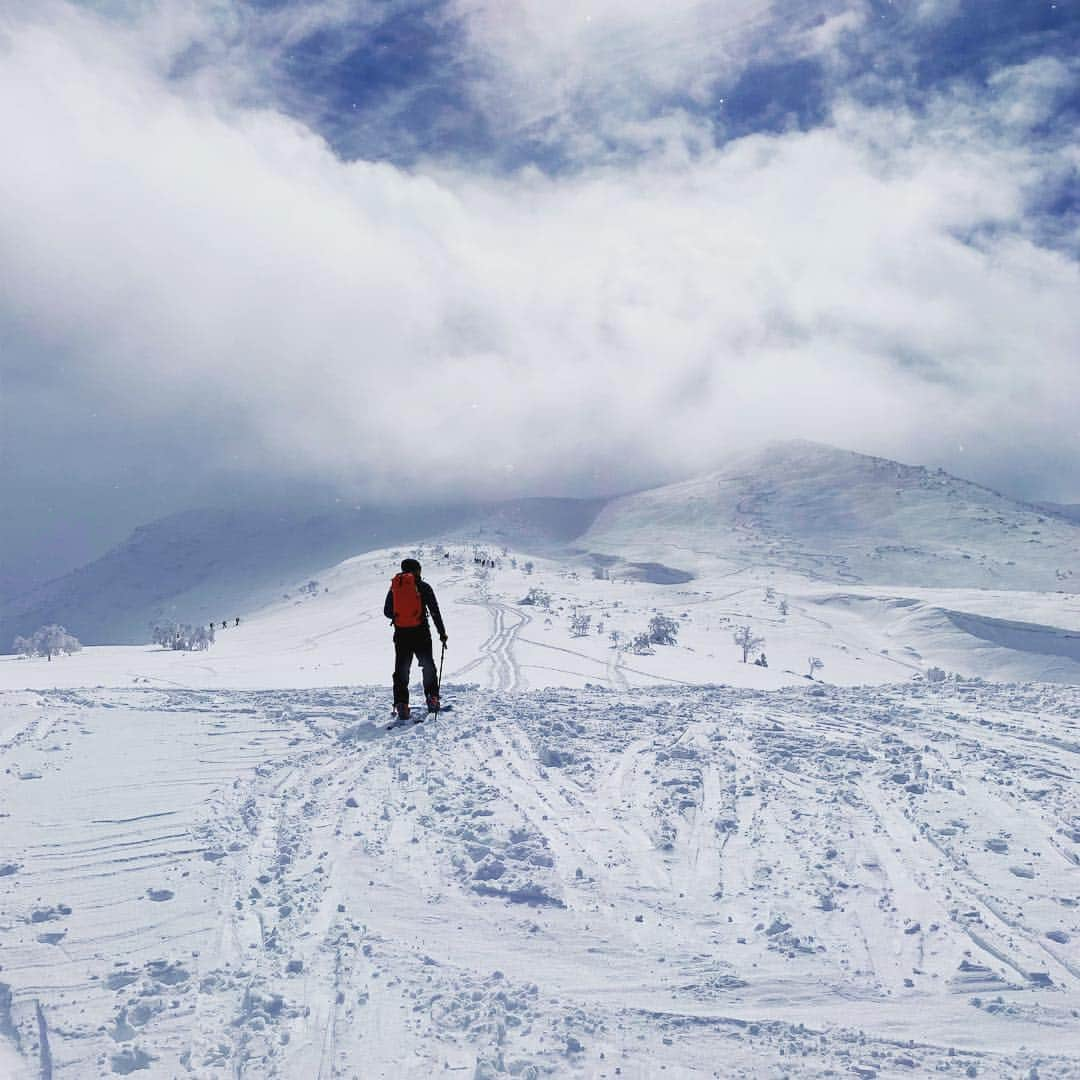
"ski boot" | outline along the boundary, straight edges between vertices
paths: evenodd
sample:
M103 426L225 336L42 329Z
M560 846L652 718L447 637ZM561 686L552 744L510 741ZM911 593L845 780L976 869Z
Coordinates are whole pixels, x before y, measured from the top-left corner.
M388 727L388 730L402 726L408 723L410 719L410 709L408 704L404 703L395 703L394 708L395 718Z

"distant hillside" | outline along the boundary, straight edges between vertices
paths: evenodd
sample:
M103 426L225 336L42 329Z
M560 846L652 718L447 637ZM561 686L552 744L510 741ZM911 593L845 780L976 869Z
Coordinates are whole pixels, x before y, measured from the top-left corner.
M125 542L87 566L0 604L0 652L10 648L14 637L49 622L61 622L88 644L146 642L149 622L162 617L197 623L231 618L274 601L326 569L365 551L440 539L469 540L544 554L574 549L614 575L664 584L685 582L703 570L734 575L752 568L783 567L817 580L855 584L1080 592L1080 525L1073 518L1077 508L1028 505L948 474L806 442L787 442L738 458L725 468L696 479L614 499L524 499L479 505L390 510L356 507L309 510L262 508L209 509L178 514L139 528Z
M89 565L4 602L0 612L0 653L9 649L14 638L52 621L65 625L86 644L146 642L150 621L163 617L196 623L228 619L269 602L327 568L364 551L454 534L467 534L494 544L522 538L537 543L556 544L584 531L602 506L602 500L525 499L496 504L409 509L342 508L317 512L266 508L195 510L173 515L136 529L126 541Z
M1047 502L1040 502L1033 504L1040 510L1061 517L1074 522L1080 523L1080 504L1066 504Z
M1080 527L1062 514L1012 500L996 492L945 473L801 441L775 444L700 478L612 500L578 543L599 554L651 560L686 570L721 561L734 573L749 566L782 566L821 580L898 585L1080 591Z

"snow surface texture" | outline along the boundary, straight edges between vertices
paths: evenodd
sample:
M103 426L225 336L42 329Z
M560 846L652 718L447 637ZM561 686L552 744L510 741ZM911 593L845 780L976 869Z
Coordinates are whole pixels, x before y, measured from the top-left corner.
M1075 1076L1080 1068L1080 918L1076 898L1080 828L1075 780L1080 693L1073 689L947 683L860 690L808 686L770 693L714 688L548 690L519 695L455 686L455 711L417 729L386 733L384 693L373 690L64 690L5 694L2 799L0 1033L28 1076L431 1076L450 1069L471 1076L694 1076L831 1075Z

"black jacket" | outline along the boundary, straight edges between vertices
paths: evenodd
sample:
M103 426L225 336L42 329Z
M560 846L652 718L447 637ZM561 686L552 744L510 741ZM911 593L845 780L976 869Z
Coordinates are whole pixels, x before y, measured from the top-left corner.
M440 637L445 637L446 633L437 600L432 587L426 582L420 579L419 588L422 604L423 626L430 634L430 629L428 625L428 611L430 613ZM384 606L384 616L393 621L393 595L391 587L387 594Z

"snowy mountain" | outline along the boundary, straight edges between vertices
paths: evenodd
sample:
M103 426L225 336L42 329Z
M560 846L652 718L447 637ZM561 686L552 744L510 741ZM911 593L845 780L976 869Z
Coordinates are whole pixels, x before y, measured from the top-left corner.
M298 560L418 527L411 520L191 518L140 532L114 569L144 604L162 562L189 608L247 560L271 597L197 654L151 646L97 646L52 661L0 656L0 1076L297 1077L527 1077L1000 1076L1066 1080L1080 1071L1080 925L1074 880L1080 867L1080 801L1074 781L1080 690L1080 592L896 585L898 570L952 564L935 509L956 506L961 524L992 508L1004 519L980 533L983 573L1036 513L953 479L823 450L801 474L788 446L724 483L719 476L597 506L534 503L475 509L440 523L438 543L388 545L300 574ZM381 600L405 550L419 554L448 623L442 714L414 729L387 731L392 643ZM888 530L919 542L919 554L870 564L893 574L890 584L845 581L860 550ZM769 666L744 662L732 631L751 627ZM837 563L815 557L808 540L836 535L848 548ZM209 532L229 557L217 568L198 539ZM1059 546L1075 525L1037 524ZM840 472L851 480L844 499L823 489ZM647 639L656 616L668 622L667 644ZM1038 577L1042 545L1016 572ZM719 493L752 491L733 507Z
M42 625L56 621L68 627L85 643L138 643L147 641L150 621L165 617L193 623L217 622L259 608L350 556L390 545L461 533L496 545L524 540L540 551L576 536L587 528L603 501L536 498L491 504L392 509L363 507L288 509L257 507L187 511L136 529L128 540L85 567L4 602L0 615L0 652L10 647L15 634L28 634Z
M708 476L610 500L527 499L477 506L446 506L423 511L338 507L311 510L247 508L187 512L138 528L129 540L93 563L4 604L0 616L0 647L46 623L60 621L87 643L143 642L151 620L164 617L197 623L228 619L260 609L351 556L391 546L438 540L575 560L581 572L676 588L737 575L747 580L831 583L875 597L885 588L910 599L919 588L1080 593L1080 526L1060 510L1025 504L947 474L805 442L788 442L747 455ZM925 624L977 625L948 617L958 598L919 597L928 608ZM1007 604L980 611L981 619L1008 619ZM978 628L1000 641L1002 627L983 621ZM842 591L830 603L849 608ZM884 609L895 615L902 610L890 600ZM904 609L904 626L911 626L912 612ZM1031 640L1022 629L1012 640ZM1049 631L1071 632L1067 623Z
M815 580L897 586L1080 591L1080 527L1064 515L1019 502L988 489L945 473L801 441L773 444L706 476L610 501L579 543L601 554L661 563L691 572L721 564L733 572L752 567L784 568Z

